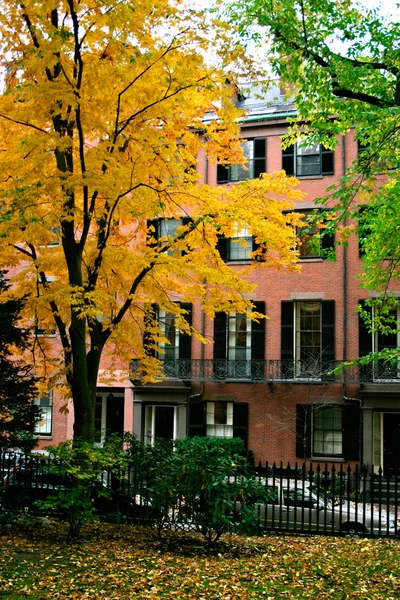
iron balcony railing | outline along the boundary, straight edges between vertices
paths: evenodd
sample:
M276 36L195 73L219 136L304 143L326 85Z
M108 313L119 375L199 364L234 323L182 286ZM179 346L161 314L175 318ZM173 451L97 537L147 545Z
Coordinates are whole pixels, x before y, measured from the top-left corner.
M393 383L400 383L400 366L380 363L376 363L365 366L357 365L335 371L341 363L340 361L314 360L256 360L194 359L170 359L162 361L163 373L167 379L178 379L184 381L244 381L272 383L277 382L301 382L364 383L372 382ZM131 380L138 383L143 379L144 373L138 360L132 360L131 365Z

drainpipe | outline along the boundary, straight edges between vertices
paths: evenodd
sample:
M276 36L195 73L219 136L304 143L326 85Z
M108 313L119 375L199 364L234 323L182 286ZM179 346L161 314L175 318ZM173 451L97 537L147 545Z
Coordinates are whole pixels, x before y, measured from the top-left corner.
M342 263L343 271L343 318L344 322L343 333L343 346L342 351L343 361L347 360L347 301L348 274L347 271L347 247L343 245L343 265ZM344 176L346 172L346 156L345 135L342 135L342 176ZM343 391L343 396L345 396L345 383L343 380ZM347 219L344 219L344 225L346 228Z
M347 324L348 310L347 306L348 284L348 267L347 263L348 255L346 246L343 246L343 294L343 342L342 353L343 361L347 361L347 343L348 337ZM360 399L360 417L359 434L360 446L359 461L361 465L363 455L363 410L362 412L363 401ZM342 136L342 175L344 176L346 172L346 156L345 133ZM346 399L346 395L345 372L343 372L342 394L342 398ZM345 228L347 224L347 218L345 218L343 224Z

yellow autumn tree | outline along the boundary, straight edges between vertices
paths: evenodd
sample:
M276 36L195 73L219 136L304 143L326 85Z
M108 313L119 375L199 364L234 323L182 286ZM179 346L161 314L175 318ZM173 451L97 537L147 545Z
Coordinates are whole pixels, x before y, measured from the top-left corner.
M0 25L4 86L0 101L0 264L14 272L14 291L29 295L25 315L41 329L58 334L46 345L45 338L36 338L35 357L38 374L66 384L73 402L75 416L74 437L93 440L96 387L102 355L116 351L127 366L132 358L140 360L149 377L157 375L158 362L145 352L142 341L144 329L156 345L161 335L151 317L151 304L176 314L179 329L201 338L171 295L187 302L197 302L211 318L216 310L235 311L256 316L244 294L252 289L243 272L235 272L222 261L216 248L218 234L228 236L245 227L257 237L259 260L251 266L295 268L296 253L293 249L294 221L281 210L289 208L296 195L295 182L280 172L225 188L199 185L195 158L203 151L210 159L228 164L243 161L238 139L237 112L227 80L232 59L240 60L240 49L230 46L228 33L199 13L167 0L124 2L120 0L27 0L23 3L7 0L1 4ZM152 222L156 218L181 220L179 227L156 239ZM204 60L211 48L215 59L212 67Z

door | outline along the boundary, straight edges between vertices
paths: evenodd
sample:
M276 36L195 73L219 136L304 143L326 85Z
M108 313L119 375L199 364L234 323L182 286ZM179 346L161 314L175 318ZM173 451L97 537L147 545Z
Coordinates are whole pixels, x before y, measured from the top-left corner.
M384 464L384 470L385 474L392 474L396 472L400 472L400 413L386 413L383 415L384 421L383 434L384 440L383 444Z
M161 438L169 440L174 439L174 407L170 406L156 406L155 409L154 438Z

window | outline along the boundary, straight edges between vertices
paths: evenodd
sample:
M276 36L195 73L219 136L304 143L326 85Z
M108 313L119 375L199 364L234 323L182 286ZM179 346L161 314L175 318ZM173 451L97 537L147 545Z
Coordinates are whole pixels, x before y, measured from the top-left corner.
M151 220L147 220L147 229L151 228L152 230L147 232L148 244L150 246L163 248L168 242L176 236L176 232L179 227L188 225L191 221L191 217L183 217L180 219L170 219L156 218ZM173 246L165 252L165 253L171 256L175 254L177 250ZM183 254L184 250L178 250L179 254Z
M36 337L41 337L45 336L50 337L54 337L56 334L56 330L52 315L50 315L50 307L47 307L47 312L50 316L50 322L46 322L46 320L42 317L36 313L35 318L35 324L34 331ZM44 287L41 281L37 279L37 293L38 297L44 296L47 290ZM52 283L57 280L53 275L49 275L46 277L48 285Z
M232 367L235 372L231 374L236 378L241 377L245 378L250 375L251 359L251 320L244 315L233 314L228 316L228 341L227 356L229 361L234 361Z
M214 376L218 379L239 379L244 378L255 379L264 377L265 349L265 319L261 319L257 322L250 319L245 315L234 314L230 315L220 312L214 318ZM265 302L254 302L255 311L265 314Z
M370 208L366 205L358 207L358 225L357 229L359 252L359 258L363 257L365 254L365 248L368 238L371 234L371 228L368 222L371 217L370 212Z
M324 407L314 406L313 417L313 456L342 456L342 411L341 407Z
M176 315L159 308L155 305L151 305L148 310L145 316L144 321L145 330L143 336L143 343L145 351L148 356L156 357L164 363L164 373L166 377L188 379L191 371L191 336L179 330L176 326ZM183 311L185 311L184 317L190 327L192 323L192 304L183 302L179 304ZM160 328L160 333L165 340L158 344L158 348L154 340L158 321Z
M156 439L172 440L177 438L178 406L158 405L147 405L145 408L145 443L153 446Z
M282 167L288 176L303 176L326 175L334 173L334 152L319 144L308 146L303 141L285 148L282 152Z
M206 402L206 432L207 436L220 437L233 437L233 402L228 402L217 401L215 402Z
M220 235L217 240L217 244L216 248L218 251L222 260L226 262L233 261L248 261L252 260L252 253L256 251L259 246L255 241L255 237L251 235L247 228L240 228L238 227L234 237L228 238Z
M323 404L323 399L321 404L296 404L296 457L304 460L308 458L321 457L343 458L345 460L359 460L360 442L360 403L329 405Z
M51 392L48 394L40 397L34 400L35 405L40 406L41 416L40 420L36 423L35 431L38 435L43 436L51 436L52 432L52 394Z
M255 138L257 139L243 141L241 144L246 163L245 165L232 165L228 167L224 165L217 165L217 182L218 184L258 178L260 174L266 172L266 138Z
M323 230L318 229L316 225L307 225L304 227L298 227L296 231L296 235L299 240L298 245L299 255L301 259L324 257L328 253L334 249L334 235L327 234L323 235ZM304 216L303 221L307 224L307 219L315 213L315 209L306 209L300 211ZM317 240L312 238L319 234L320 234ZM323 219L323 214L321 214L321 219Z
M169 219L165 220L160 220L159 225L159 231L160 243L167 244L170 240L174 238L176 234L176 230L183 224L182 219ZM167 251L167 255L174 255L174 250L172 249Z
M246 228L237 231L235 238L228 238L229 254L230 260L249 260L253 251L253 237Z
M244 360L246 361L251 359L251 320L244 315L233 314L228 316L228 360Z
M380 352L385 349L394 350L400 346L400 332L399 328L400 318L400 307L394 307L390 309L387 314L382 317L382 324L385 330L374 331L378 326L377 311L377 307L366 305L364 300L360 300L359 303L366 314L369 323L365 321L363 316L359 314L359 357L365 356L371 352ZM375 380L396 380L400 379L400 365L398 360L392 361L379 360L378 362L363 366L360 373L361 378L368 381Z
M247 403L241 402L234 402L218 400L213 401L190 401L188 405L188 433L189 437L198 436L235 437L243 439L246 449L248 440L248 414L249 408Z
M283 301L281 308L281 370L283 379L308 378L327 378L326 372L332 368L335 355L335 308L334 301L306 300Z
M97 394L95 409L95 441L98 445L104 443L106 436L112 434L117 434L122 437L124 429L124 398L122 393L106 392Z
M321 359L321 301L300 301L295 304L296 312L295 337L295 351L296 371L299 376L306 375L320 375L321 371L320 365Z
M175 327L176 314L168 313L163 310L158 310L158 319L160 324L162 335L167 341L160 344L162 351L159 356L161 359L168 360L179 358L179 330Z

